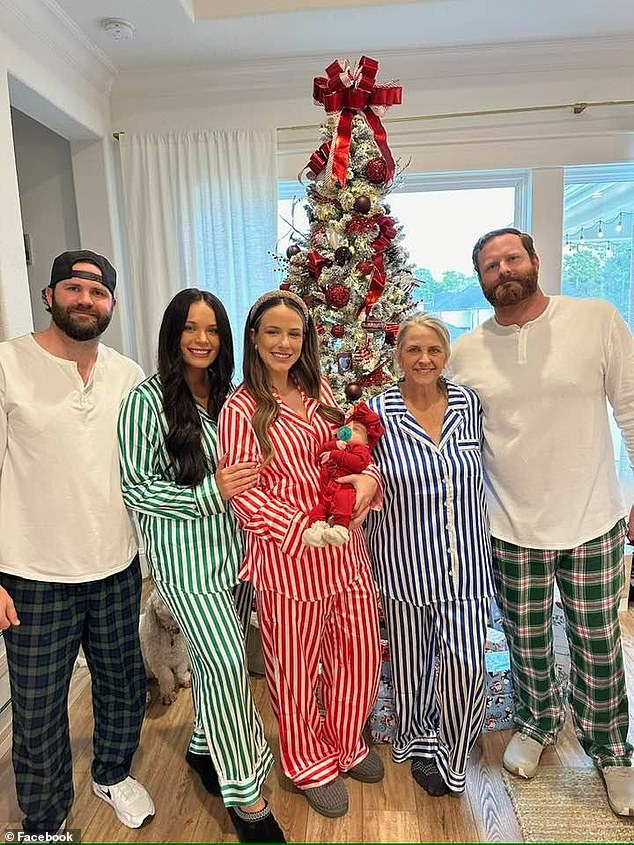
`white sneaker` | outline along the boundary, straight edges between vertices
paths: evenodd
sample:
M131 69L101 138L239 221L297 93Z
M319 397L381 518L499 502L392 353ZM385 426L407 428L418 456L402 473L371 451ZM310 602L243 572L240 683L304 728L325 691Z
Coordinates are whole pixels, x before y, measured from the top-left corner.
M113 808L118 819L126 826L132 828L138 828L155 816L155 806L147 790L130 775L125 780L113 785L100 785L93 781L92 786L94 794L102 799Z
M536 773L544 747L538 742L519 730L513 736L508 744L504 753L503 762L504 767L507 771L527 779L532 778Z

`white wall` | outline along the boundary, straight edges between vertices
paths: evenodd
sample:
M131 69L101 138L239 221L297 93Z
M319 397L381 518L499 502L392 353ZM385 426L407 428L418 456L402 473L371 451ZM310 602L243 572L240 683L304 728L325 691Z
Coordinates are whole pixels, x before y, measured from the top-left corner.
M40 291L48 282L53 257L65 250L79 248L80 240L74 185L70 144L67 140L17 110L12 108L13 135L23 230L30 235L32 254L32 264L27 267L34 329L39 330L48 325L49 317L41 302Z
M392 148L406 161L411 158L409 169L413 172L528 166L535 167L622 160L633 156L634 107L595 107L575 117L571 110L531 111L534 107L596 101L633 100L634 54L630 37L617 37L503 45L425 50L414 53L391 51L374 55L380 62L378 82L388 82L397 77L403 87L403 105L391 108L385 116ZM114 82L111 104L113 127L126 132L154 132L187 128L274 127L280 130L280 178L293 178L318 143L318 128L326 113L312 102L312 81L334 57L319 56L266 64L200 67L121 72ZM528 109L516 114L483 117L472 113L500 109ZM458 113L464 117L440 119L436 116Z
M565 165L624 161L634 159L634 106L594 106L575 116L571 107L541 110L537 108L583 102L633 100L634 52L629 38L611 38L503 46L373 54L380 62L378 82L399 78L403 87L403 105L389 109L385 121L394 157L411 173L526 167L534 168L533 229L542 257L541 281L549 292L558 290L561 263L562 169ZM110 105L114 130L144 133L192 128L273 127L278 129L278 174L281 179L295 179L320 141L318 128L326 113L312 103L312 81L333 58L328 56L272 64L123 72L116 78ZM489 115L476 112L515 109L523 111Z
M93 249L109 256L117 268L124 264L120 247L112 161L113 154L108 96L116 68L67 20L58 4L34 0L4 0L0 5L0 209L0 340L32 330L31 300L23 247L20 201L11 127L10 106L14 107L70 142L80 246ZM107 342L124 351L125 315L115 317L107 335ZM123 267L119 275L120 284L125 285L125 271Z

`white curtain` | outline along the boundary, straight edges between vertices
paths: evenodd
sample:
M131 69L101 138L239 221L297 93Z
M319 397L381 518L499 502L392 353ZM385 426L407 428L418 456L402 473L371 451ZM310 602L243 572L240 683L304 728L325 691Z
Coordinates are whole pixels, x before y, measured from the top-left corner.
M130 275L126 296L132 316L132 333L138 360L148 374L156 369L158 330L164 308L176 292L185 287L196 287L214 292L224 304L231 320L236 354L236 380L241 378L242 336L247 309L259 294L276 286L274 262L270 253L275 248L277 211L276 140L274 131L229 130L225 131L188 131L149 135L121 134L120 141L124 208Z

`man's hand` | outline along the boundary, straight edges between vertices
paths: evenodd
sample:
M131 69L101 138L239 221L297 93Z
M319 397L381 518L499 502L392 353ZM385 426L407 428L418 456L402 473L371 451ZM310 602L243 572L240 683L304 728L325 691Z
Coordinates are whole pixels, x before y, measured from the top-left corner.
M336 479L340 483L349 483L356 489L356 497L355 506L351 516L351 521L349 526L350 530L354 530L362 524L366 517L376 493L378 486L378 481L369 475L361 474L352 474Z
M0 585L0 630L6 630L12 625L18 626L20 622L12 599L8 592Z
M223 455L219 462L215 477L221 497L225 500L229 500L234 496L244 492L252 488L257 483L259 474L259 468L257 463L252 461L248 462L238 463L230 467L226 467L225 462L225 458Z

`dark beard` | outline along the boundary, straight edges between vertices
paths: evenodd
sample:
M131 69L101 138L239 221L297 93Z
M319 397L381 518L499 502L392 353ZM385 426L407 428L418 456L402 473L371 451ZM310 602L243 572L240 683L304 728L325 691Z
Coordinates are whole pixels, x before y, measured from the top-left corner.
M109 325L112 317L112 313L102 316L97 315L91 309L84 312L97 318L95 322L87 322L81 321L70 312L75 311L80 311L83 309L65 309L56 304L54 296L51 306L51 317L56 326L73 340L80 341L92 340L102 335Z
M534 294L538 286L538 271L535 267L523 274L516 274L510 275L497 282L493 288L487 289L483 288L484 297L494 306L501 307L515 305L527 299Z

